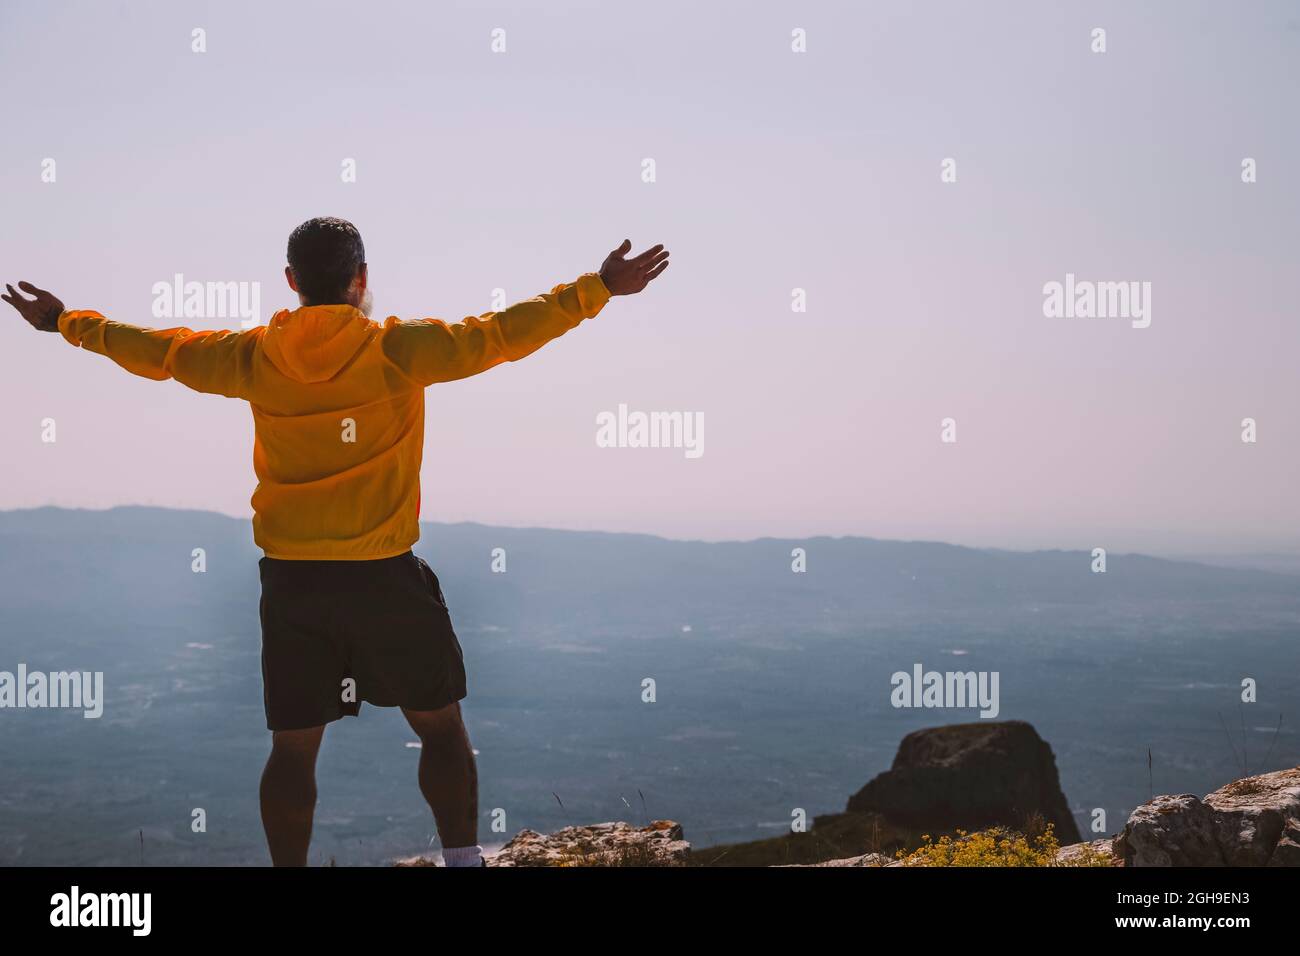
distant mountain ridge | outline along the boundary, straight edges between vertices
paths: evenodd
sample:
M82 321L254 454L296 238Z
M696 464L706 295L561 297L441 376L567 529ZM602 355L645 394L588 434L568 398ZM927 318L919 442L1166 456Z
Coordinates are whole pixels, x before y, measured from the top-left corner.
M1056 550L1021 552L946 544L856 537L763 538L722 542L683 541L642 534L501 527L472 523L421 522L422 537L416 547L456 591L471 599L480 596L483 581L492 581L491 600L512 594L546 595L556 612L587 614L583 594L587 586L617 592L627 603L624 609L652 615L665 596L656 589L672 585L675 618L704 616L723 598L838 617L867 611L882 616L921 604L932 610L998 608L1021 603L1099 605L1132 599L1204 602L1226 593L1263 598L1295 595L1298 582L1284 574L1130 554L1109 553L1105 574L1092 574L1089 552ZM226 573L234 562L257 560L248 520L208 512L125 505L101 511L50 507L0 512L0 537L12 544L28 539L36 549L26 557L36 560L54 541L110 537L152 559L183 562L187 572L192 548L206 547L212 573ZM485 578L496 548L505 550L506 573ZM791 572L791 550L797 547L807 552L807 573Z

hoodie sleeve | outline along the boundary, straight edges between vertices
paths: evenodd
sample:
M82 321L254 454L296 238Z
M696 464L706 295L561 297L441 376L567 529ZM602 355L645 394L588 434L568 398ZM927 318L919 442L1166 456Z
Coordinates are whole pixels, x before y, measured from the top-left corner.
M597 274L583 274L575 283L558 285L552 291L518 303L496 313L491 312L451 325L437 318L403 322L391 317L386 323L381 337L385 356L420 386L470 377L507 361L521 359L601 311L611 295Z
M59 331L70 344L106 356L132 374L159 381L171 378L197 391L234 397L244 397L256 338L265 330L258 327L241 332L225 331L193 331L184 327L159 330L147 329L113 321L93 310L64 311L58 321Z

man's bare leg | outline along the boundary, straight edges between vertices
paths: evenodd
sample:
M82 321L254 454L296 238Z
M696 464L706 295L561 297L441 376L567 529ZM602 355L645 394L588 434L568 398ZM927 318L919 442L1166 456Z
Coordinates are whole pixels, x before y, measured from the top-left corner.
M418 778L420 788L433 813L444 852L448 849L474 847L477 843L478 801L476 765L468 736L463 723L459 703L454 703L432 712L403 709L404 716L421 741Z
M273 866L306 866L317 794L315 778L316 761L325 726L318 726L301 730L273 731L272 749L261 779L260 791L261 813Z

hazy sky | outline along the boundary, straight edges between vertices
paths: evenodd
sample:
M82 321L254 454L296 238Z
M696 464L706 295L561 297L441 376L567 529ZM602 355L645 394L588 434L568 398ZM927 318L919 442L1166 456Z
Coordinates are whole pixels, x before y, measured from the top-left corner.
M378 316L459 318L488 310L494 287L521 299L594 269L619 240L670 245L674 265L644 297L614 300L602 315L521 363L429 390L423 518L635 531L697 538L855 534L991 545L1162 551L1300 550L1297 254L1300 223L1300 12L1293 3L549 3L542 4L72 3L6 2L0 9L0 78L7 127L0 150L0 279L31 279L75 306L154 326L153 283L172 279L260 282L262 318L295 302L281 276L288 231L314 214L352 218L365 236ZM27 328L8 308L1 326L4 470L0 506L154 504L249 513L252 419L244 404L147 381ZM1151 327L1136 330L1127 319L1045 318L1042 287L1070 272L1082 279L1151 282ZM705 450L597 448L595 416L618 407L703 413ZM957 420L957 443L939 441L943 418ZM1242 158L1257 160L1258 182L1241 182ZM1244 417L1258 421L1258 442L1240 441ZM791 52L792 29L807 30L807 53ZM57 421L57 442L42 444L40 421ZM956 159L957 182L940 182L941 161ZM1093 27L1106 29L1106 53L1091 52ZM793 288L807 290L807 312L791 311ZM206 30L207 52L191 52L193 28ZM341 181L343 159L356 159L357 182ZM505 29L506 53L492 53L492 29ZM657 182L642 182L644 158L656 160ZM56 160L56 182L41 182L44 159Z

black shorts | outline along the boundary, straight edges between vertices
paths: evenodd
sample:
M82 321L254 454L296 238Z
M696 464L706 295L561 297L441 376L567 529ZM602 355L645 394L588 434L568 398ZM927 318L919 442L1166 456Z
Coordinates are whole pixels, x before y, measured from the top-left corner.
M424 561L409 553L380 560L284 560L265 557L259 562L262 591L260 606L265 711L269 730L292 730L318 726L359 712L361 702L433 711L467 696L463 657L437 577Z

